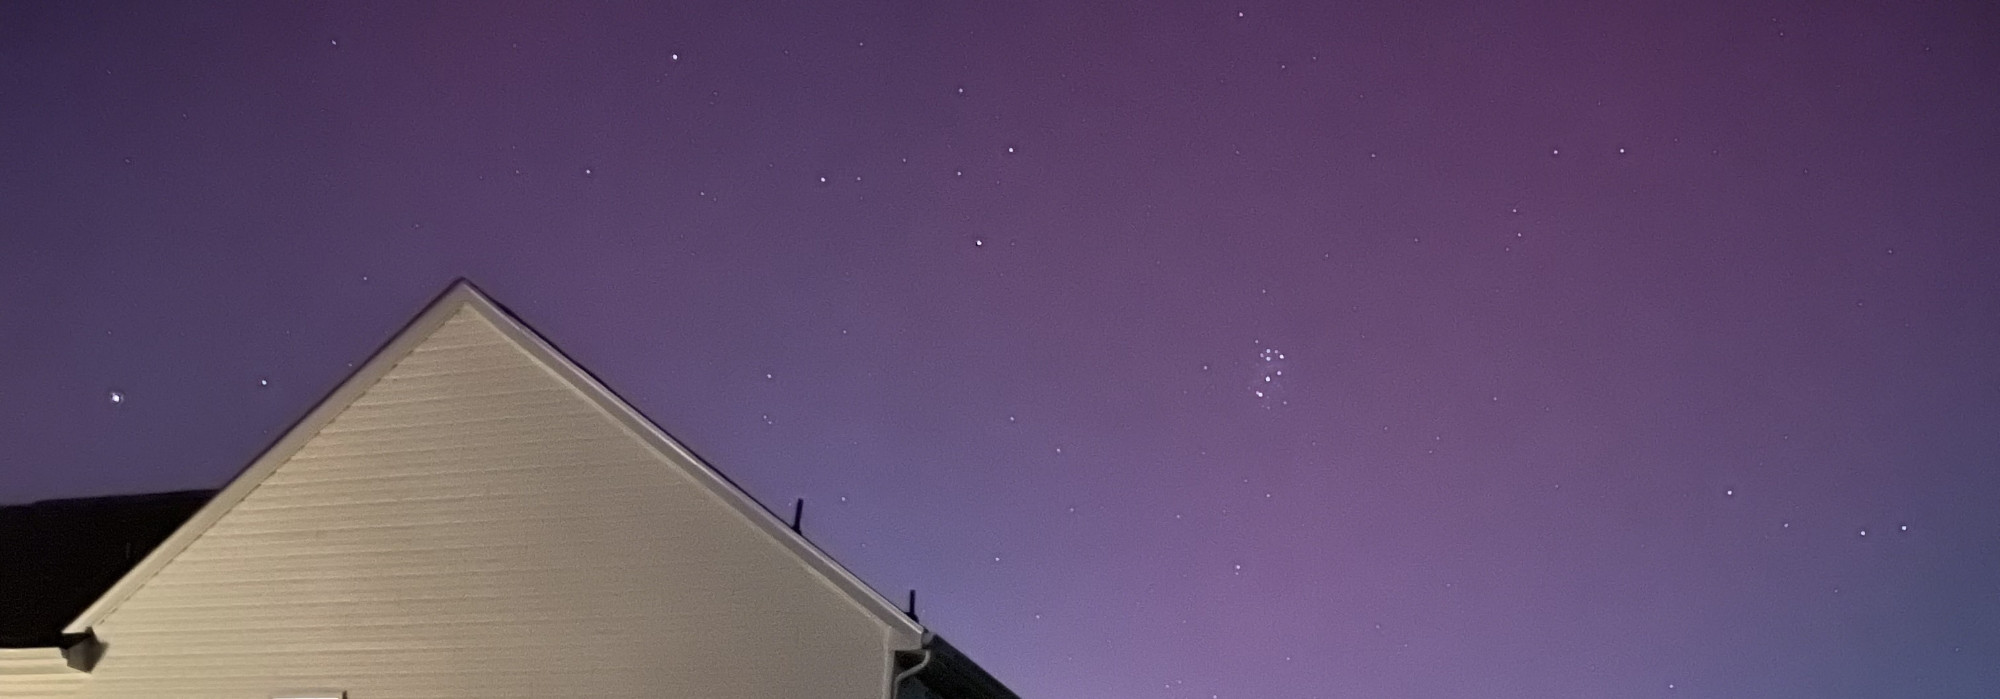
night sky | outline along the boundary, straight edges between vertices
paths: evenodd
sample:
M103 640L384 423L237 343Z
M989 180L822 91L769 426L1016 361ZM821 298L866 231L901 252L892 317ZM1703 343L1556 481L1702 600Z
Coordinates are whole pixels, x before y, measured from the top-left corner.
M806 534L891 599L917 587L923 620L1025 696L1094 698L1989 697L2000 695L2000 12L1991 2L893 2L174 6L5 2L0 15L0 502L221 486L456 277L469 278L774 511L806 498Z

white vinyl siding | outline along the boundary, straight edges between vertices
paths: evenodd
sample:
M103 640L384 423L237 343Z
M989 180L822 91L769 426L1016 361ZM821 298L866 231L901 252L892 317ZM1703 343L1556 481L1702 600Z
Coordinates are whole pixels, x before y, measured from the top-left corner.
M906 629L892 628L679 464L469 306L459 310L116 606L93 627L108 651L86 680L61 682L66 697L265 699L289 688L340 687L353 699L436 697L531 697L880 698L891 652L915 641Z

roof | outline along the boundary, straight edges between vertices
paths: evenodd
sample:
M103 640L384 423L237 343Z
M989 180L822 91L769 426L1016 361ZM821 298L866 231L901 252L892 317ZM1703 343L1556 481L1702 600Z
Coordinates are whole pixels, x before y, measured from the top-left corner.
M911 679L922 685L931 695L945 699L1019 699L1019 697L940 636L933 635L923 648L931 653L929 658Z
M64 645L63 628L215 494L205 490L41 501L29 504L0 506L0 648L48 647Z
M811 569L914 646L930 651L930 661L914 678L936 693L954 699L1015 699L1015 695L962 654L883 597L652 422L514 316L464 280L459 280L431 303L219 491L192 491L50 501L0 508L0 584L0 648L68 647L89 639L91 629L197 539L393 367L454 315L468 308L479 314L547 369L589 399L795 555Z
M570 385L733 508L862 608L914 644L927 635L927 630L673 438L468 281L457 280L276 441L182 525L107 589L93 589L101 594L62 628L63 633L82 634L109 614L239 502L414 349L460 311L468 309L479 314L553 374Z

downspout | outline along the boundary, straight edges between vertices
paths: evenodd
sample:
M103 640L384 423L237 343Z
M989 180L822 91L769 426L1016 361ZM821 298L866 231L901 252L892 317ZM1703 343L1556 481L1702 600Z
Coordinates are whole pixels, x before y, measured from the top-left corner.
M921 671L931 662L933 655L932 651L928 649L921 649L922 657L917 664L906 670L895 675L892 681L892 696L899 696L902 682Z

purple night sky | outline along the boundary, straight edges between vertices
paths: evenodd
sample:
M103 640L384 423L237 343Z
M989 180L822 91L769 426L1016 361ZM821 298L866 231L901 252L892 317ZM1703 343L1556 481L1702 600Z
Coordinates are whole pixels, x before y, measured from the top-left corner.
M455 277L468 277L774 510L806 497L806 533L889 597L919 588L924 619L1025 696L1090 698L1993 697L2000 693L2000 16L1992 2L1123 3L864 2L373 5L0 3L0 501L221 486Z

